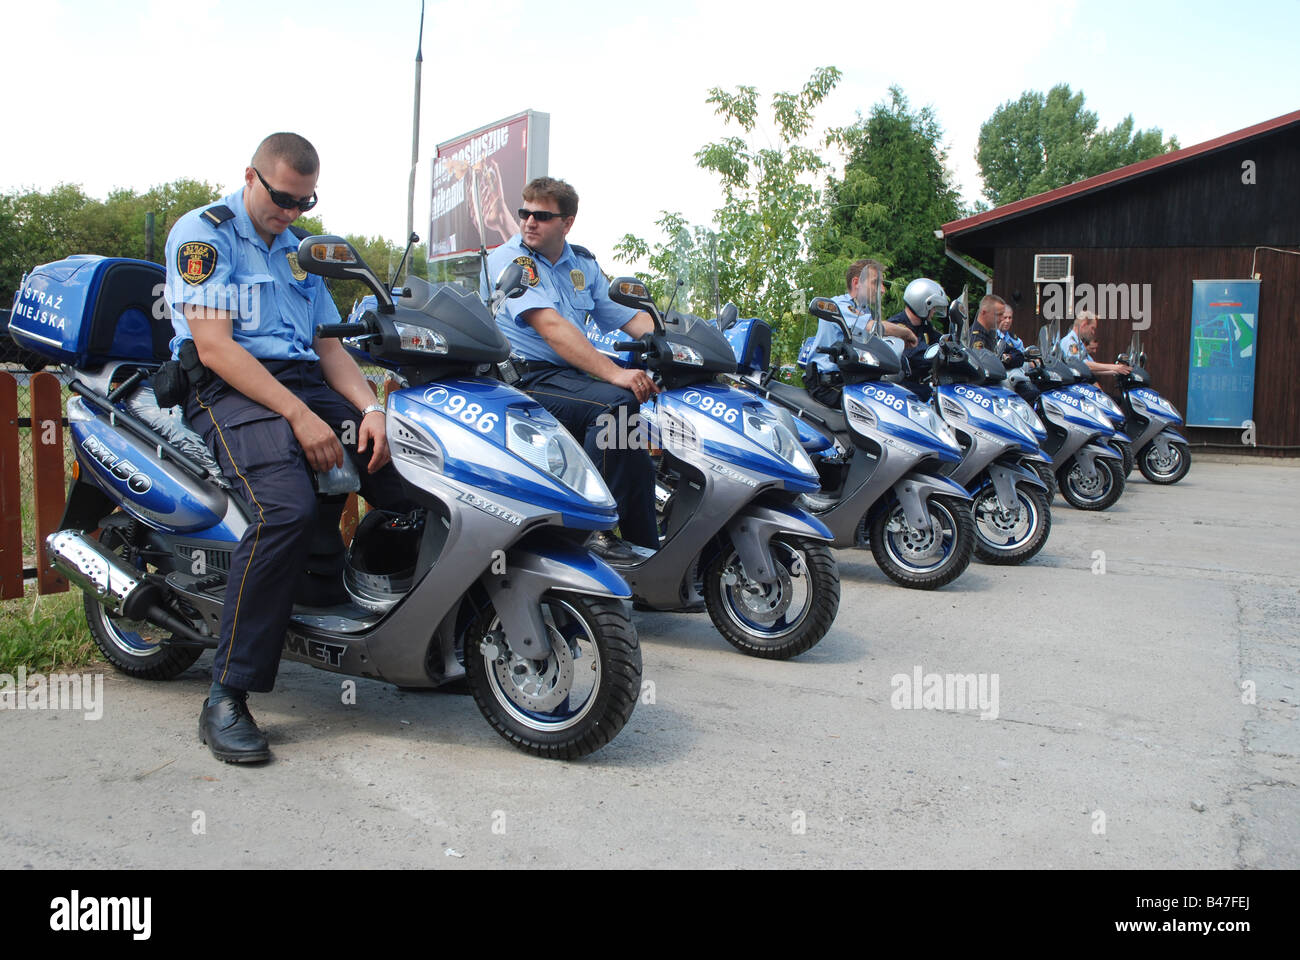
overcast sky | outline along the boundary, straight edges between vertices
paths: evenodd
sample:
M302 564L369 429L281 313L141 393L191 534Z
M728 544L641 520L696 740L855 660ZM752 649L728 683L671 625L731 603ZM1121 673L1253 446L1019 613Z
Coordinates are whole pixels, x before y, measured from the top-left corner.
M654 238L653 222L665 208L707 224L718 201L716 182L694 166L693 152L725 131L704 101L711 86L755 85L762 93L797 89L817 66L836 65L845 75L817 116L817 129L850 123L899 84L915 106L931 104L946 134L950 165L968 202L982 190L974 155L979 127L1001 103L1064 81L1080 91L1106 127L1132 113L1138 128L1158 126L1187 146L1300 108L1300 70L1295 60L1300 1L1238 3L1108 0L872 3L867 0L630 3L455 0L427 4L416 231L426 233L430 202L429 159L436 143L526 108L550 113L550 174L569 180L581 194L581 212L569 239L588 245L614 273L613 244L626 231ZM241 0L129 0L115 3L46 0L4 4L5 44L0 59L4 141L0 143L0 191L78 182L93 196L190 177L234 189L260 137L274 130L295 130L313 141L322 155L318 213L333 230L401 238L405 230L418 0L274 4Z

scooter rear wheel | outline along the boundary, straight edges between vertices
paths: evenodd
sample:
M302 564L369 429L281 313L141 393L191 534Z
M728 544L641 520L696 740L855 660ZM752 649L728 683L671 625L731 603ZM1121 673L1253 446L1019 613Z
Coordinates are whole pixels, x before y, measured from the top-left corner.
M1133 452L1131 448L1131 444L1120 441L1115 441L1112 445L1122 454L1123 458L1122 469L1126 480L1129 478L1135 465L1135 460Z
M119 671L136 678L156 680L171 680L193 665L203 652L201 648L190 646L171 646L160 642L172 636L168 630L147 622L132 620L109 611L100 600L87 593L82 597L88 628L101 654ZM117 527L109 526L102 530L99 539L104 546L124 559L129 551L121 531Z
M542 597L542 613L553 649L545 660L530 660L513 653L501 632L501 620L490 606L477 618L464 638L464 664L469 685L478 709L503 738L530 754L553 759L573 759L589 754L609 742L629 720L640 692L642 672L641 652L634 627L618 601L574 594L548 593Z
M1046 487L1046 496L1049 504L1053 501L1058 491L1057 479L1050 463L1039 461L1032 461L1032 466Z
M767 585L748 580L734 548L723 550L707 565L704 576L704 598L711 620L722 637L743 653L766 659L788 659L807 651L825 635L839 610L840 588L838 568L831 550L822 542L792 535L775 535L771 541L771 553L778 567L776 581Z
M869 525L870 546L877 564L884 573L901 586L916 589L933 589L948 584L966 570L973 553L976 539L975 524L968 502L952 497L935 495L927 501L931 527L929 532L915 531L907 524L902 507L897 501L877 511L871 518Z

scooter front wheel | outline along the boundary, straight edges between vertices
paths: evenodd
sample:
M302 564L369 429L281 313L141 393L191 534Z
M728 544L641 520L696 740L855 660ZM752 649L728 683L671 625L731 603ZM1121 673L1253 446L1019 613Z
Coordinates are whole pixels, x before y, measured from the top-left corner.
M982 561L993 564L1010 565L1023 563L1038 553L1047 542L1051 526L1051 514L1046 492L1026 484L1016 486L1019 510L1015 517L1002 512L996 493L989 487L976 499L973 508L977 538L974 551Z
M870 545L877 564L883 572L898 584L915 589L933 589L947 584L960 575L969 565L976 539L975 524L968 502L953 497L936 495L926 501L931 527L928 531L915 530L908 524L901 504L895 502L877 512L871 519L869 526Z
M574 759L589 754L609 742L629 720L640 692L642 672L641 652L634 627L618 601L575 594L546 593L540 601L552 648L547 658L535 661L512 652L502 632L500 619L490 607L478 617L465 639L465 669L469 686L479 710L501 736L524 751L547 758Z
M1180 444L1168 443L1168 456L1162 456L1155 443L1151 441L1141 452L1138 465L1143 476L1150 482L1162 485L1175 484L1185 477L1190 468L1190 452Z
M710 618L721 635L741 652L766 659L788 659L809 650L826 634L838 611L840 592L838 566L829 548L821 542L792 535L776 535L770 542L770 552L776 566L776 580L765 584L748 579L733 547L722 551L705 567L704 596Z
M1071 506L1081 510L1098 511L1107 509L1117 502L1124 490L1125 482L1121 464L1112 459L1098 459L1094 461L1096 476L1091 480L1086 477L1077 459L1073 459L1058 471L1058 483L1061 494Z

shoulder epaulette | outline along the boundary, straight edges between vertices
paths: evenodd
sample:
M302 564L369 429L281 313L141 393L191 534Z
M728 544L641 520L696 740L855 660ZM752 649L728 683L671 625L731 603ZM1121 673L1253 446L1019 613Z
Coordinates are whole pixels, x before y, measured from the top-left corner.
M585 247L573 244L569 244L575 255L593 260L597 259L591 251Z
M290 225L288 228L291 233L300 241L311 235L310 231L300 226Z
M217 226L235 217L235 213L227 206L223 204L218 204L204 210L201 216L209 221L213 226Z

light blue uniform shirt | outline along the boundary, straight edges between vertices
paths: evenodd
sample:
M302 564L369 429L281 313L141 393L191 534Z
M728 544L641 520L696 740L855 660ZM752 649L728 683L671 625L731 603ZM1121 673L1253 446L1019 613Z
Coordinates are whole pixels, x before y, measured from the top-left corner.
M1077 360L1088 361L1092 359L1083 343L1075 331L1073 328L1059 342L1061 356L1066 360Z
M818 330L811 344L811 352L807 362L815 366L822 372L833 371L838 369L829 356L815 352L818 347L829 347L844 341L844 334L838 325L830 321L819 319ZM845 293L831 299L839 306L844 319L855 339L865 339L867 327L873 318L870 309L859 308L852 295Z
M1013 348L1022 352L1024 351L1024 344L1022 340L1010 333L1004 333L999 331L998 335L1003 347L1004 353L1006 348Z
M219 201L236 214L218 225L202 215L209 207L194 209L180 218L169 233L166 246L167 297L175 333L170 345L174 359L182 340L192 338L184 313L184 304L195 304L231 312L233 340L258 359L319 359L311 347L318 325L341 322L339 313L321 277L301 270L297 260L298 240L289 229L274 237L269 248L259 237L245 209L242 188Z
M640 311L616 303L609 298L607 281L594 258L581 248L576 249L566 242L560 257L554 264L524 244L518 233L488 256L488 276L494 280L510 262L518 262L523 266L529 287L520 297L505 300L497 312L496 322L512 344L512 356L535 362L539 361L568 366L521 314L539 308L552 308L566 318L585 336L587 318L591 318L602 332L612 332L626 325ZM486 301L490 293L484 279L481 292Z

